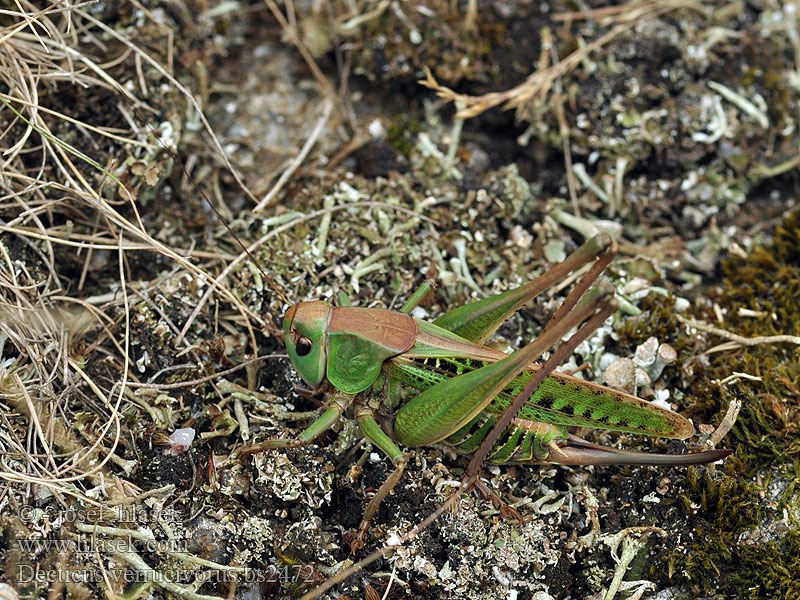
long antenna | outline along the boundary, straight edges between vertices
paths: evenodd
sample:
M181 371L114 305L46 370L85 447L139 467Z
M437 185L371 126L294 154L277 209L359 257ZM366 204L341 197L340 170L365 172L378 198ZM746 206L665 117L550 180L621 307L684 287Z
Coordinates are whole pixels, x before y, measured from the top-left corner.
M238 245L260 272L270 287L275 293L281 301L290 306L293 305L286 296L277 286L248 249L233 231L225 219L205 192L201 188L196 187L199 193L216 215ZM163 142L154 127L145 119L144 122L147 127L155 137L159 144L172 158L175 163L179 165L183 173L189 181L194 182L194 180L188 172L183 161L178 157L176 153ZM137 116L141 116L136 106L134 106Z
M218 210L203 191L199 190L201 195L214 212L238 245L257 268L275 293L285 304L291 306L292 304L267 274L245 245L241 241L237 235L233 232L226 220L222 216ZM181 165L184 172L188 176L185 167Z

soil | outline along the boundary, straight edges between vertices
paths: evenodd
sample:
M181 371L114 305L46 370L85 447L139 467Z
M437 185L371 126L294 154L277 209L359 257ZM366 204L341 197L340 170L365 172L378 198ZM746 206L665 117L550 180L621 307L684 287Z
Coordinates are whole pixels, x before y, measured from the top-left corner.
M623 365L633 370L621 384L692 419L697 434L683 442L583 429L593 442L644 451L682 453L716 444L734 451L722 464L691 467L490 465L481 472L486 487L521 516L511 520L473 491L411 541L325 592L329 598L614 598L800 598L800 471L800 291L799 142L800 53L794 4L660 1L644 5L521 1L464 1L264 3L100 3L38 10L24 2L0 17L7 36L0 45L6 94L0 117L4 154L0 208L0 479L2 592L9 598L297 598L421 522L455 491L469 459L443 445L403 449L409 463L354 554L350 544L369 500L392 470L391 461L361 434L350 412L306 448L275 448L251 455L245 450L268 439L296 439L330 398L330 390L308 390L285 356L281 318L289 304L309 299L396 310L427 279L437 286L413 315L430 320L460 305L514 288L546 271L596 233L610 233L620 252L603 277L614 286L621 307L561 368L601 384ZM509 352L539 335L575 280L529 303L501 327L490 345ZM641 381L639 358L652 337L678 354L662 371ZM188 449L169 436L190 426L197 435ZM730 407L738 398L743 408L732 429Z

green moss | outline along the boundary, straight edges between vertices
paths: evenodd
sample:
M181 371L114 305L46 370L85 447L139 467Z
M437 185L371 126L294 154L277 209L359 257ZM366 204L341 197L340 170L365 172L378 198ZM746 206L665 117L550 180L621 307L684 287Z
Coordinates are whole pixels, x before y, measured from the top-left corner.
M643 314L638 320L631 320L619 329L621 340L639 344L652 335L673 345L679 354L682 371L668 370L669 386L683 391L687 396L685 403L695 417L711 417L725 409L734 396L741 399L743 405L736 425L725 443L734 446L748 476L774 462L786 464L800 457L800 364L797 344L772 342L707 354L702 352L725 340L709 334L688 335L685 326L675 318L673 298L652 294L642 302ZM722 262L723 283L713 300L724 310L725 323L717 323L712 310L696 311L692 316L744 337L784 335L800 336L800 239L800 219L797 214L788 217L776 231L770 248L757 248L746 258L732 258ZM717 383L735 372L761 377L761 382L743 379L722 387Z
M402 113L395 116L392 120L387 130L387 140L392 147L406 157L410 156L415 144L415 139L421 128L419 122L413 119L406 114Z
M684 405L697 422L718 422L733 396L743 401L738 421L722 443L734 449L734 456L726 460L722 473L691 469L687 471L688 490L678 498L692 534L681 544L651 562L651 576L663 583L687 587L693 594L717 594L729 598L800 598L800 534L796 513L800 480L800 354L797 344L771 342L707 354L709 348L726 341L712 334L692 333L674 317L674 299L653 294L640 304L644 311L639 320L630 320L618 330L623 343L636 344L653 335L673 345L679 353L678 366L665 372L668 387L685 392ZM722 262L722 283L712 299L723 311L725 323L718 323L711 309L693 309L691 316L741 336L800 335L800 216L796 213L787 217L775 232L770 246L757 248L746 258L731 258ZM742 379L721 387L718 382L736 372L759 377L761 381ZM774 501L764 502L769 493ZM790 518L783 517L786 508Z
M717 594L727 598L800 598L800 586L794 579L800 565L800 531L787 528L784 522L778 524L779 529L769 528L778 521L763 500L765 484L753 482L744 476L745 464L733 457L724 464L724 473L691 468L687 472L688 491L679 498L688 521L685 530L692 533L684 544L669 549L652 561L650 577L663 580L663 585L678 585L689 589L695 595Z
M670 343L676 350L679 357L690 351L693 344L691 340L682 333L682 326L676 317L674 296L667 296L657 293L651 293L637 304L643 313L637 317L629 319L619 326L616 331L621 343L634 346L642 343L651 336L656 336L660 342Z
M771 541L761 544L740 543L727 532L699 530L705 537L704 544L689 549L685 563L685 572L673 579L704 592L710 591L712 581L717 593L727 598L752 599L765 598L800 599L800 580L795 578L800 569L800 533L791 529L778 541Z
M709 368L712 377L721 378L735 371L762 377L760 382L739 382L732 391L740 396L744 406L731 436L741 451L740 459L749 464L750 472L774 462L784 465L800 457L800 364L797 344L770 342L712 356ZM800 218L797 213L785 218L783 225L776 229L771 248L756 248L747 259L730 259L723 262L723 287L716 302L727 311L724 329L747 337L800 334ZM740 316L743 308L746 314L757 313L761 316Z

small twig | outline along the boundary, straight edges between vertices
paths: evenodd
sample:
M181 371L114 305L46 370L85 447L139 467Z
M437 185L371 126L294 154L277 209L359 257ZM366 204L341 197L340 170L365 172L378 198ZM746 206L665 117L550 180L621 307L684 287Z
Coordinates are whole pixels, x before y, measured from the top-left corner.
M735 345L725 344L717 346L707 351L706 354L727 349L732 349L738 346L752 346L764 344L789 343L800 345L800 336L782 335L746 337L732 333L726 330L692 318L688 318L678 314L676 317L680 322L696 329L719 336L734 342Z
M158 384L143 382L128 382L127 387L132 388L136 388L140 387L149 389L160 390L165 390L196 386L202 383L226 376L257 362L268 359L277 358L288 358L287 354L269 354L249 359L235 366L228 369L190 380L168 384Z
M617 16L620 12L628 11L630 8L629 4L625 3L619 5L604 7L593 9L586 7L581 10L569 11L553 14L552 19L556 22L568 22L576 20L598 20L605 17Z
M750 375L746 373L737 372L733 372L732 374L725 378L719 381L719 385L722 386L736 381L739 379L746 379L760 382L764 380L761 377Z
M546 97L556 79L569 73L579 65L591 54L646 19L652 19L690 4L689 0L669 0L645 5L629 12L630 19L617 25L593 41L579 48L556 64L544 70L537 69L521 83L514 87L501 92L492 92L479 96L460 94L451 89L441 85L434 78L430 70L426 66L424 79L417 81L422 85L434 90L438 96L448 101L460 101L464 107L457 112L456 118L466 119L471 118L493 107L504 104L504 109L518 108L533 99Z
M735 92L726 86L714 81L709 81L706 85L717 92L724 98L730 102L755 121L762 127L766 129L769 127L769 121L767 116L764 112L743 96Z
M328 236L332 219L332 213L329 212L322 217L318 230L317 249L319 256L323 256L327 247ZM335 206L335 199L334 195L326 195L323 200L323 208L328 209Z
M389 592L395 579L396 579L397 563L394 563L390 576L390 578L386 588L384 594L380 600L385 600L388 598Z
M741 400L738 398L734 398L729 404L727 411L720 424L710 437L707 443L710 447L715 447L724 438L734 425L742 404ZM760 377L756 379L760 381ZM722 385L723 381L719 383Z
M189 600L224 600L222 597L200 594L194 591L189 588L170 581L158 571L150 567L137 553L131 551L129 552L118 552L114 554L115 557L127 563L135 569L141 572L146 581L171 593L179 597Z

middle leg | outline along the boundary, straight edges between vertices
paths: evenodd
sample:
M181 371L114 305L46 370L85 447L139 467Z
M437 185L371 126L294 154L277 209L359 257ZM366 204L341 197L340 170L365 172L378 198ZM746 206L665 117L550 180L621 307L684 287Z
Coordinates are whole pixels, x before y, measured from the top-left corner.
M363 546L364 537L369 528L370 523L383 500L391 491L399 481L407 463L407 457L387 434L383 430L375 418L374 411L368 406L360 403L355 406L354 416L364 436L381 449L394 464L394 469L371 499L365 510L357 531L350 545L352 554Z

